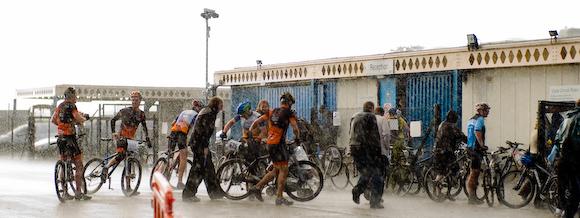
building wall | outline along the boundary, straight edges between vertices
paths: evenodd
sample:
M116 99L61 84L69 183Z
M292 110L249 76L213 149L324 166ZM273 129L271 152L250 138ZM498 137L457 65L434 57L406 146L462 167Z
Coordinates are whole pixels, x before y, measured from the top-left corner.
M350 118L357 112L363 111L362 110L363 103L367 101L378 102L378 84L376 79L372 78L362 78L354 80L346 80L346 79L337 81L337 110L340 115L340 124L339 133L337 141L338 146L345 147L343 146L348 146Z
M556 65L489 69L475 70L467 74L463 83L463 110L462 123L463 131L466 132L466 123L474 114L473 106L477 103L482 101L489 102L492 111L486 120L487 131L486 136L487 143L490 147L503 146L506 140L513 140L524 143L528 146L531 132L536 120L538 100L548 100L550 86L571 85L580 85L580 64L568 64L566 65Z

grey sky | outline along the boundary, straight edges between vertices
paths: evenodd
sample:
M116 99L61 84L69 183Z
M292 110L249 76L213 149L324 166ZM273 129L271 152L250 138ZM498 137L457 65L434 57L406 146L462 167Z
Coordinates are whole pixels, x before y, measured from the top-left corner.
M568 27L580 27L580 1L518 1L514 0L462 1L419 1L415 0L397 1L250 1L158 1L142 0L66 1L6 1L0 1L0 72L5 78L0 81L0 108L4 108L15 95L15 89L50 86L63 83L106 85L177 86L203 86L205 67L205 21L199 16L204 7L215 9L221 18L210 20L211 31L210 46L210 82L212 72L242 66L255 66L255 59L262 59L265 64L367 54L386 53L399 46L421 45L430 48L461 46L466 44L466 34L474 32L482 43L512 39L529 39L548 38L547 30Z

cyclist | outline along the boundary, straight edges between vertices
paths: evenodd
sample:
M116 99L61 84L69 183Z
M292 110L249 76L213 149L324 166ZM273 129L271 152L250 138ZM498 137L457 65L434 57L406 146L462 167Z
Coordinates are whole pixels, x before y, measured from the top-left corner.
M456 160L455 152L458 148L459 142L467 142L467 137L463 133L457 126L456 124L458 121L458 116L456 112L452 110L449 110L444 121L439 125L438 130L436 136L436 144L435 148L433 152L434 158L434 168L437 173L436 181L439 182L441 181L450 169L447 167ZM453 173L457 172L459 165L450 166Z
M274 169L268 172L255 186L250 189L250 192L254 193L258 200L263 201L261 194L261 191L263 187L277 176L277 193L276 205L293 205L292 201L283 198L283 193L288 173L288 165L289 155L286 143L286 135L289 125L291 125L295 136L295 143L299 144L300 134L298 130L297 121L295 113L291 108L295 101L293 96L288 92L284 92L280 97L280 102L281 106L272 110L258 118L250 127L250 131L258 127L259 124L264 121L268 121L268 132L267 145L270 158L273 163Z
M209 100L208 105L201 110L197 116L189 143L190 148L194 154L193 165L190 170L186 184L182 194L182 200L186 202L198 202L201 200L196 196L198 189L198 187L203 180L205 180L205 184L208 194L211 199L219 199L223 198L223 193L219 187L219 183L215 174L214 163L213 165L211 154L209 151L209 141L215 130L215 121L219 112L223 110L223 100L218 97L214 97Z
M183 176L187 162L187 149L186 145L187 137L189 130L193 129L193 126L198 113L203 107L202 103L199 100L195 99L192 102L192 110L185 110L180 113L172 123L171 132L169 137L168 150L171 153L175 148L177 146L179 150L179 154L178 183L176 189L182 189L186 186L182 181Z
M258 130L256 128L251 134L249 131L250 127L254 121L262 115L260 113L251 110L251 104L248 100L239 104L237 108L237 115L233 118L227 122L220 136L223 139L227 138L226 134L235 123L241 121L242 125L242 142L245 142L248 146L248 153L246 157L245 157L248 162L250 162L256 159L258 155L259 151L259 142L261 141ZM254 138L249 138L250 135L257 137Z
M475 105L476 114L468 121L467 126L467 145L471 160L470 173L467 180L467 188L469 201L467 202L470 204L481 204L484 202L482 200L477 198L475 193L478 185L478 180L480 172L481 166L481 162L484 152L488 149L485 143L485 139L486 129L484 119L489 115L490 107L486 102L482 102Z
M140 123L142 127L145 135L145 140L148 147L152 147L148 135L148 129L147 129L145 113L139 107L142 100L142 94L138 91L132 91L130 94L131 102L132 106L120 110L111 120L111 130L113 134L113 138L117 143L116 151L118 155L107 164L103 171L103 176L107 177L108 173L108 168L117 164L125 158L128 144L127 139L133 139ZM115 128L116 121L121 119L120 131L116 132ZM141 193L136 192L132 195L137 195ZM128 179L127 183L129 183L129 177Z
M580 155L580 98L576 102L576 108L565 115L565 118L556 134L555 143L548 158L550 162L554 161L555 156L559 153L559 159L556 164L556 171L558 178L558 195L560 204L560 208L564 210L563 217L574 217L578 209L580 200L580 162L578 158Z
M267 122L261 122L259 126L259 136L258 138L262 140L260 144L265 146L261 147L261 151L265 151L266 150L265 145L266 144L265 141L267 139L268 133ZM264 99L259 101L258 106L256 112L260 113L262 115L267 114L270 110L269 102L266 100Z
M391 157L391 161L393 164L393 168L390 177L389 181L392 181L391 186L394 189L397 183L401 183L404 176L399 174L403 173L399 170L405 161L404 152L405 147L405 143L409 137L408 133L409 129L407 123L403 117L399 115L397 108L390 108L388 112L389 128L391 131L391 140L392 146Z
M86 195L81 191L81 187L84 187L82 152L80 147L78 144L76 136L75 125L81 124L88 119L88 115L82 113L77 110L76 103L77 100L76 91L73 87L68 87L64 93L65 100L57 106L52 117L51 122L57 126L58 137L57 142L58 148L60 155L60 159L64 160L68 158L72 159L75 166L75 177L76 189L74 198L78 200L89 200L92 198ZM66 196L66 198L72 198L72 196ZM73 157L68 157L69 154Z

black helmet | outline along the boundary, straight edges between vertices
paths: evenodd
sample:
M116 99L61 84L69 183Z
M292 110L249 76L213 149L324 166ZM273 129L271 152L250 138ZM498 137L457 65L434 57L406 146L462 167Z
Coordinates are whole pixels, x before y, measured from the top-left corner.
M288 92L284 92L280 97L280 102L283 103L294 104L295 102L295 100L293 96Z
M64 97L67 99L74 97L76 97L76 90L72 87L68 87L64 92Z

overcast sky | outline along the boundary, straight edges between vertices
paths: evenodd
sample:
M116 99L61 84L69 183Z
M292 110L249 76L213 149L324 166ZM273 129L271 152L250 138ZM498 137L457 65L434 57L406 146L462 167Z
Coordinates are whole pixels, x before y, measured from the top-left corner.
M19 0L2 0L0 4L0 74L4 77L0 82L0 109L5 109L14 97L16 89L54 86L60 84L122 85L153 86L203 86L205 78L205 20L199 16L205 7L215 9L220 18L210 20L211 30L209 64L210 82L214 71L244 66L255 66L255 59L261 59L265 65L269 64L325 58L385 53L400 46L422 46L430 48L465 46L467 33L475 33L481 43L515 39L533 39L548 38L548 30L569 27L580 27L580 1L544 1L492 0L481 1L417 0L393 1L304 1L300 0L284 1L192 1L108 0L93 1Z

